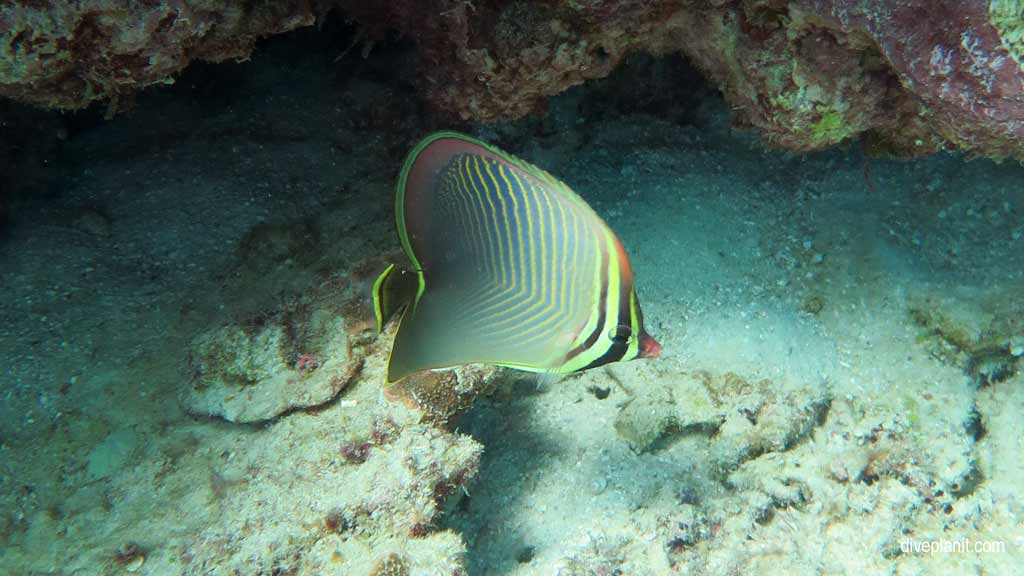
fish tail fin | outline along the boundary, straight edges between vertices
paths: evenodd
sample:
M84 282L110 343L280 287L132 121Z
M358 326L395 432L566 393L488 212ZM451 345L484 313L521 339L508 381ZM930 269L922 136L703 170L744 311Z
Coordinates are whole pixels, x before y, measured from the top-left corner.
M393 264L389 264L387 268L379 275L372 287L372 292L374 311L378 333L382 332L384 328L400 309L411 303L416 298L418 283L416 275L405 270L399 269Z

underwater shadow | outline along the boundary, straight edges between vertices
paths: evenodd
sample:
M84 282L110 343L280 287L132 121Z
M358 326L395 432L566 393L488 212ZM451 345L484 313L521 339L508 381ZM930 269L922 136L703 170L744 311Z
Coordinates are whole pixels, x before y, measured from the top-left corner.
M534 548L524 534L506 530L510 516L528 511L527 499L548 469L562 465L566 456L563 443L543 433L542 428L528 424L536 411L537 383L529 378L519 378L493 397L479 398L458 422L458 432L469 435L484 446L476 480L469 486L469 496L461 498L442 521L442 527L460 532L466 544L469 575L509 573L518 565L532 560Z

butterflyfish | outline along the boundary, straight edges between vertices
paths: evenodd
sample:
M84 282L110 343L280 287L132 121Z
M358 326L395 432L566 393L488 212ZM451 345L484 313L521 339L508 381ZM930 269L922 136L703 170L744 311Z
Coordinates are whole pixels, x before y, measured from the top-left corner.
M477 139L454 132L438 132L427 137L410 151L398 178L395 202L396 227L409 267L388 266L373 285L373 300L378 332L395 316L399 318L387 366L387 384L392 384L417 371L483 363L540 373L565 374L623 360L658 356L662 346L646 332L629 259L617 235L580 196L549 173Z

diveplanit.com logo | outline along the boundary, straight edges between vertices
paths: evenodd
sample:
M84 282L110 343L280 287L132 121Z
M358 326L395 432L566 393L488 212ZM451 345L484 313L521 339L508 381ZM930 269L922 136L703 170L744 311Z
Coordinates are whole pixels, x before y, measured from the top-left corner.
M930 554L934 553L953 554L980 554L1005 553L1009 545L1005 540L981 540L964 537L957 539L925 539L903 538L899 544L900 552L904 554ZM1020 538L1011 544L1018 546L1024 545L1024 539Z

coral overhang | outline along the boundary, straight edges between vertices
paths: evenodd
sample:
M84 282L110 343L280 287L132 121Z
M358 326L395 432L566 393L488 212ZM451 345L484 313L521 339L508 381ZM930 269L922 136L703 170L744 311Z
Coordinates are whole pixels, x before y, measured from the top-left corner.
M743 0L699 2L680 0L587 0L547 1L447 0L367 2L351 0L290 1L239 4L212 0L146 2L125 6L111 1L83 4L19 0L0 9L0 95L46 107L79 108L99 99L117 99L147 85L169 81L194 58L216 61L247 56L258 38L313 24L317 15L338 8L372 39L392 30L416 42L420 93L436 110L463 120L486 121L516 118L543 110L547 98L588 80L608 76L630 53L682 53L719 87L734 109L737 122L758 128L769 143L798 150L818 150L859 135L874 149L911 156L949 147L987 156L1024 158L1024 21L1021 0L884 0L868 3L852 0Z

